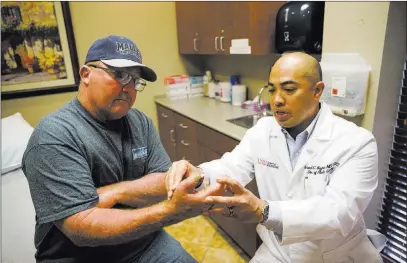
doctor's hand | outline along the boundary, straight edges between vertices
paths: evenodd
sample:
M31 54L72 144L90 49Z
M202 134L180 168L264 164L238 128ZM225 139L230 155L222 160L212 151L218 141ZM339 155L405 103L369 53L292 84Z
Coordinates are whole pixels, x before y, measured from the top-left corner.
M180 182L185 179L191 176L195 177L196 187L200 185L204 179L202 175L201 169L194 166L185 160L175 161L167 172L165 178L165 182L168 198L169 201L173 195L174 191L177 187Z
M204 190L206 191L195 191L196 183L198 178L193 178L199 175L195 175L187 178L178 184L178 187L174 191L171 199L165 201L167 205L170 210L177 213L180 217L187 215L188 217L195 216L201 214L208 209L208 205L205 201L206 197L211 196L215 196L223 194L225 191L225 186L217 183L211 185Z
M205 201L206 201L208 205L214 205L218 204L222 207L211 209L208 214L213 214L220 213L227 217L235 218L245 223L259 223L262 219L262 213L265 203L264 201L258 198L251 192L247 189L242 186L239 182L229 177L220 177L216 181L220 184L225 186L227 190L232 192L234 196L208 196Z

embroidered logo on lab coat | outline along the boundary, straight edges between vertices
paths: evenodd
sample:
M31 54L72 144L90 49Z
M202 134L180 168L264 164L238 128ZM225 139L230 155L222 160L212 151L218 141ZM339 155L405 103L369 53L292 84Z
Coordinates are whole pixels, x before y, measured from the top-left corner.
M146 157L148 153L147 151L147 147L139 147L141 148L133 149L132 148L133 160L135 160L141 158Z
M258 162L261 166L262 165L273 168L278 169L279 169L279 167L276 163L270 162L266 160L259 158L258 157Z

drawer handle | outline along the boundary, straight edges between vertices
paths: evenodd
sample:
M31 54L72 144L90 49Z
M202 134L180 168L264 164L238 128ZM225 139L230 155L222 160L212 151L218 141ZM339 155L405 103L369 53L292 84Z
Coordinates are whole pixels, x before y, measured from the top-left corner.
M181 140L181 144L185 146L188 146L191 145L183 140Z
M188 127L188 126L181 123L180 122L179 126L184 129L187 129Z
M197 51L198 51L196 43L197 39L198 38L194 38L194 50Z
M169 116L163 113L160 115L164 118L167 118Z
M172 128L170 131L170 138L172 142L175 142L174 134L174 130Z

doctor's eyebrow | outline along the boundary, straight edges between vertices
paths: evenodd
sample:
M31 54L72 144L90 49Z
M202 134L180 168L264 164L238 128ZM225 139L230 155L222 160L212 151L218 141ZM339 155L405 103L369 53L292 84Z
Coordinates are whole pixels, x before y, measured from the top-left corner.
M291 84L295 85L299 84L297 82L292 80L290 80L286 81L282 82L281 81L280 86L283 86ZM272 82L268 82L268 86L271 87L275 87L275 86Z
M280 86L291 85L289 84L297 85L298 83L297 82L292 80L287 80L289 81L285 81L281 83L280 82Z

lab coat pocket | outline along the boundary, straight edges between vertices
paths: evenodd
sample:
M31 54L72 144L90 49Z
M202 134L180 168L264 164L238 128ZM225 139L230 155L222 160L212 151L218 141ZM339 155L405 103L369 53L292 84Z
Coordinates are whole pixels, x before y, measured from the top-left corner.
M349 256L355 263L361 263L365 262L374 263L383 263L383 261L378 250L376 249L367 236L366 235L362 241L361 241L359 245L358 245L350 251Z
M357 234L345 243L334 249L323 253L323 262L326 263L360 263L358 262L353 260L350 256L350 252L358 246L366 236L366 231L361 230L358 234Z
M307 197L311 197L317 195L324 195L326 186L328 181L327 180L327 175L325 174L318 174L316 175L306 175L304 178L304 186Z

